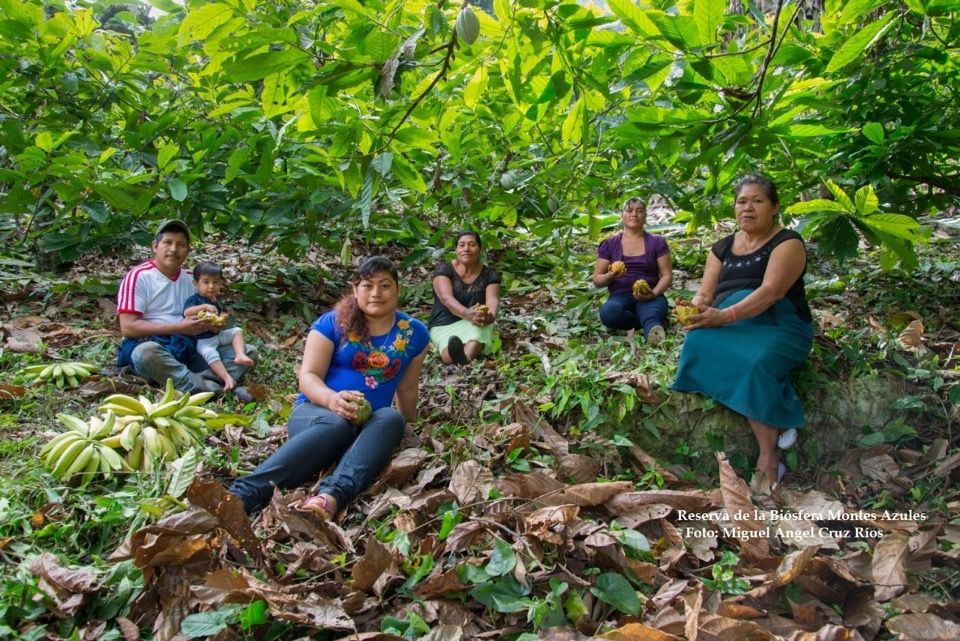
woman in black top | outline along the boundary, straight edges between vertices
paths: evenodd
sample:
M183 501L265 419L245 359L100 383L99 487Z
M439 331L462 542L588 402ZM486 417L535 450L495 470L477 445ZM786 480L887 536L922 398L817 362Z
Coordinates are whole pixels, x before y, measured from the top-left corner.
M463 231L458 234L455 247L456 259L439 263L434 271L433 286L435 296L429 323L431 341L437 347L445 364L465 365L483 354L485 348L491 344L493 337L493 323L500 305L500 274L481 263L482 244L477 232Z
M698 312L691 317L672 390L702 393L747 418L758 444L757 485L766 488L778 482L786 469L779 463L777 448L789 445L804 422L803 408L788 374L805 360L812 347L812 319L804 294L803 278L807 257L801 235L780 226L778 219L779 201L775 185L763 176L747 176L735 189L735 210L739 231L715 243L707 259L702 285L690 303Z

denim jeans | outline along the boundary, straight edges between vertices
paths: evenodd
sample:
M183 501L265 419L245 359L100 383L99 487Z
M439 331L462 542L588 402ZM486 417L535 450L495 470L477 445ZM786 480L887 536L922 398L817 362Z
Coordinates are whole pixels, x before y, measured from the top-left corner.
M601 323L610 328L623 330L642 329L645 338L653 327L659 325L666 329L668 305L665 295L661 295L649 301L638 301L630 292L624 292L611 295L609 299L601 305L600 314Z
M169 378L173 379L175 387L181 391L188 392L203 391L201 378L208 378L212 380L220 380L207 367L206 362L197 355L193 362L185 363L178 361L164 346L152 341L145 341L134 347L131 357L132 367L135 373L161 385ZM227 345L218 349L225 367L233 378L239 381L252 366L239 365L234 362L235 353L231 345ZM248 344L246 354L257 363L258 355L255 347Z
M375 480L391 459L393 451L402 439L405 428L405 419L396 409L389 407L376 410L362 428L356 428L343 418L326 408L305 402L293 409L288 420L288 440L262 463L252 474L236 480L229 490L241 498L248 514L257 511L270 501L275 487L285 489L296 487L316 479L323 470L337 463L335 470L320 482L316 492L332 495L340 509L352 501Z

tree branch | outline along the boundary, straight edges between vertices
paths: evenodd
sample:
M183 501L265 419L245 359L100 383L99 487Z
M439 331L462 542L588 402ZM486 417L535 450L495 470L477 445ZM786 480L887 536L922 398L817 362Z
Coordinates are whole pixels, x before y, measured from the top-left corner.
M960 196L960 181L954 182L946 182L944 177L930 176L908 176L888 171L886 174L892 178L910 181L938 188L951 195L956 196Z
M445 76L449 69L455 54L455 50L458 42L457 30L453 28L450 40L444 45L432 51L438 51L446 49L446 53L442 62L441 68L428 86L413 101L404 113L401 118L388 135L387 140L380 146L379 151L383 151L395 137L399 129L419 104ZM468 4L468 0L464 0L461 6L461 10Z

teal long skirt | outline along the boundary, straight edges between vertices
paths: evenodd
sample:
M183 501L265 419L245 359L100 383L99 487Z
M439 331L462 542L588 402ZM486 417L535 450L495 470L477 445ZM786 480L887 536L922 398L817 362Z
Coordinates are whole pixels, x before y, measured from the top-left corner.
M813 323L801 319L792 303L784 298L765 313L720 327L697 329L687 332L680 356L676 378L670 389L683 392L699 392L739 414L778 429L801 428L805 422L802 404L789 377L790 372L804 361L812 348ZM735 304L750 294L752 290L741 290L731 294L717 307L722 309Z

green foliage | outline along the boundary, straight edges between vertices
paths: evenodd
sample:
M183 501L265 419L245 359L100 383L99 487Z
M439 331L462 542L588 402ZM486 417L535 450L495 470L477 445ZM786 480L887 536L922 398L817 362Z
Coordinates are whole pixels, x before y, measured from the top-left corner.
M726 594L742 594L750 589L750 582L734 573L739 560L731 550L724 550L720 558L711 568L711 578L701 578L702 583L709 589Z
M642 604L634 589L626 578L619 573L607 572L598 577L595 585L591 589L591 593L604 602L612 606L621 612L635 616L639 616Z
M848 258L857 254L859 242L858 231L872 244L882 247L880 264L883 269L889 270L899 262L912 269L918 266L913 244L926 241L930 230L922 228L916 220L906 215L880 212L878 198L872 186L867 185L857 190L852 200L837 184L828 179L824 184L835 199L816 199L791 205L786 209L786 213L796 215L808 214L803 221L803 228L811 237L820 239L827 252L841 258Z
M913 218L956 201L960 118L954 97L960 63L950 53L960 38L951 14L938 5L891 2L829 2L814 26L791 4L775 15L728 15L723 1L662 2L648 9L623 0L609 1L610 15L591 7L537 0L521 3L496 2L472 13L480 33L469 45L454 28L461 5L377 0L328 4L223 2L165 3L158 16L90 7L45 9L41 0L3 0L0 28L0 237L64 262L85 252L146 242L151 220L177 215L201 233L217 229L248 240L267 239L287 255L301 255L313 242L337 250L363 226L367 241L436 245L446 229L466 222L490 230L490 246L522 232L548 239L598 231L598 221L625 193L657 191L671 199L695 225L730 215L726 191L737 174L761 168L780 184L786 203L800 199L821 183L869 184L885 210L901 211ZM887 260L909 261L910 238L868 225L857 229L892 251ZM851 248L849 232L832 249L843 253Z

